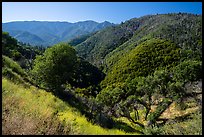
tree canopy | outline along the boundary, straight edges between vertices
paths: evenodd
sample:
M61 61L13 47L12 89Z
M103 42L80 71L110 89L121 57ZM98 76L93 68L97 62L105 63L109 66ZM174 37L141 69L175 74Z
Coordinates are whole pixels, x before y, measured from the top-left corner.
M75 51L72 47L67 44L62 43L60 44L55 45L52 47L47 49L43 55L37 56L35 61L34 62L34 66L32 72L34 77L37 77L37 83L50 88L53 89L59 88L61 85L65 83L71 79L74 66L77 60L77 57Z

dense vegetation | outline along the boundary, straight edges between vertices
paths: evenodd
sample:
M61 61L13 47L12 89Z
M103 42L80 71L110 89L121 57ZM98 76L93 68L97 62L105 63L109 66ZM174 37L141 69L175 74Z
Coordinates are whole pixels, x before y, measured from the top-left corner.
M105 72L111 68L117 61L126 54L129 54L129 52L142 42L143 42L147 39L155 38L159 38L169 40L173 42L178 46L183 49L182 53L185 58L197 58L201 57L202 45L202 16L200 15L189 14L183 13L177 14L168 14L150 15L144 16L140 18L134 18L116 26L102 30L86 40L82 43L76 46L76 51L77 49L78 54L90 62L98 66L98 67L103 66Z
M32 123L36 128L31 128L32 134L149 134L153 135L170 134L202 134L202 125L201 121L202 109L202 35L202 19L200 15L182 13L172 14L150 15L129 20L117 26L110 27L89 35L85 35L72 40L67 43L59 43L50 47L45 49L38 47L34 47L18 42L7 33L2 32L2 55L3 103L3 134L15 134L9 124L11 118L17 117L18 119L24 117L23 124L27 123L26 119L34 119ZM25 67L19 62L19 58L23 58L31 61L29 67ZM45 123L40 123L38 119L43 119ZM8 102L13 99L13 106ZM24 131L16 129L20 134ZM37 104L37 109L31 109ZM25 89L26 93L21 92ZM17 113L20 115L13 115Z
M94 33L90 33L86 35L82 35L72 39L68 41L68 44L72 45L70 46L75 46L83 42L96 33L95 31Z
M41 46L31 46L31 45L20 42L19 42L15 39L9 35L10 34L6 32L2 32L2 54L7 56L11 58L15 61L19 63L22 68L27 69L31 69L32 67L33 60L35 59L36 55L38 55L42 54L45 50L45 48Z
M149 39L151 40L147 40L139 45L134 49L129 52L130 53L124 56L115 64L114 65L112 69L107 75L105 79L105 80L101 83L106 85L115 83L120 82L124 82L128 78L132 79L138 76L146 76L153 73L156 69L163 67L167 67L169 68L176 64L179 61L180 57L180 51L179 47L176 47L176 45L167 41L159 39Z

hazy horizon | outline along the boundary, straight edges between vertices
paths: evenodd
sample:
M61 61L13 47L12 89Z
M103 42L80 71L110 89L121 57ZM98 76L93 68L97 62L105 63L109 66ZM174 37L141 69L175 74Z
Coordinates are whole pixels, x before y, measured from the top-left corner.
M92 20L83 20L79 21L81 20L74 22L64 21L50 20L18 20L16 21L2 22L3 23L17 22L60 22L65 23L63 22L68 23L75 23L80 22L91 21L95 22L100 23L106 22L108 20L102 21L104 22L99 22ZM111 21L110 23L112 23ZM110 21L108 21L108 22L109 22Z
M106 21L116 24L120 23L133 18L138 18L142 16L149 15L160 14L175 13L179 13L179 12L183 13L202 14L202 2L2 2L2 23L5 23L17 21L38 21L61 22L66 22L73 23L90 20L100 23Z
M39 22L55 22L70 23L75 23L80 22L91 21L99 23L102 23L107 21L108 22L112 23L114 22L111 22L107 20L100 22L93 20L81 20L74 22L65 21L51 20L16 20L16 21L2 22L3 23L19 22L36 22L34 21ZM155 14L147 14L150 15L157 15ZM124 21L121 22L124 22L128 20L130 20L128 19ZM120 23L113 23L116 24L120 24ZM187 13L185 12L180 12L183 13ZM139 17L134 17L137 18L141 18ZM170 13L168 14L172 14L174 13ZM190 13L188 14L192 14L194 13ZM199 14L197 15L201 15L203 14ZM164 13L167 14L169 13ZM142 15L145 16L147 15ZM131 19L133 18L129 18Z

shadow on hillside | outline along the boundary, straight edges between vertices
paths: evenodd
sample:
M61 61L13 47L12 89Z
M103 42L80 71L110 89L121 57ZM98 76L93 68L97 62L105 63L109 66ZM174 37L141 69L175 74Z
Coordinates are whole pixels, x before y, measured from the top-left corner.
M186 113L188 114L183 114L185 115L175 117L174 119L162 118L156 119L158 120L156 121L160 123L156 123L158 124L156 125L160 127L165 125L166 123L171 124L182 122L184 122L186 120L192 119L194 118L190 117L192 113Z
M131 132L136 132L141 134L145 134L144 133L140 131L135 129L123 122L119 121L115 121L115 126L113 128L122 130L126 132L133 133Z
M94 114L90 112L92 112L88 106L88 101L82 98L79 98L77 97L72 93L68 91L64 90L63 91L55 93L53 93L55 96L62 100L66 102L71 106L78 109L79 110L81 114L85 116L89 122L95 123L99 125L104 128L111 129L118 129L122 130L126 132L137 132L141 134L144 134L140 131L136 130L130 126L123 122L119 121L114 121L112 118L108 117L107 119L112 121L108 123L110 125L103 125L103 122L105 121L99 121L97 118L98 115L102 115L101 114L94 112Z

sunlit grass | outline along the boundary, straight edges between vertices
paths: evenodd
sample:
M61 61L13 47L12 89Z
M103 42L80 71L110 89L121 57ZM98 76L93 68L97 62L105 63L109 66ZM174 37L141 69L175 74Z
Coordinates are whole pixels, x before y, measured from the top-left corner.
M88 134L86 135L103 134L111 135L118 134L135 134L133 133L127 133L124 131L117 129L107 129L103 128L98 125L95 125L90 122L88 122L84 115L81 115L79 111L76 110L76 108L73 108L63 101L56 97L51 93L37 88L33 86L27 87L27 88L22 85L13 83L13 82L5 78L2 78L2 97L3 101L2 106L2 111L5 111L5 109L9 109L9 111L16 110L20 110L21 115L26 116L30 116L41 120L45 119L45 120L53 117L57 117L58 120L66 126L71 128L70 129L69 134ZM42 132L43 128L39 131ZM7 113L2 113L5 114ZM137 134L139 133L134 133Z
M68 123L72 122L71 123L71 126L74 127L75 133L80 134L87 134L91 135L100 134L112 135L117 134L131 134L129 133L125 133L124 131L116 129L106 129L101 127L97 125L94 125L87 121L85 117L83 116L78 116L75 114L69 111L63 111L65 112L58 113L60 119L63 121L63 120L67 122Z

